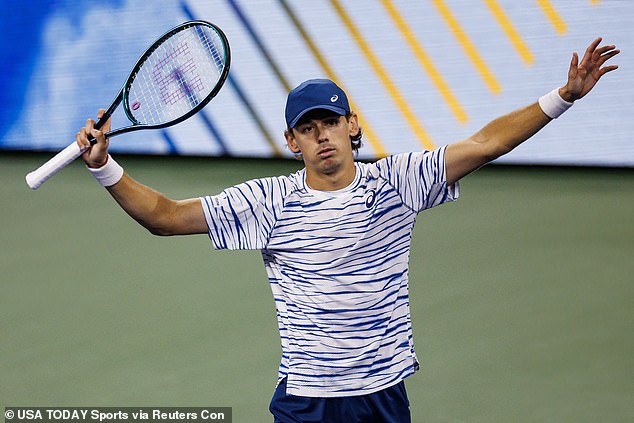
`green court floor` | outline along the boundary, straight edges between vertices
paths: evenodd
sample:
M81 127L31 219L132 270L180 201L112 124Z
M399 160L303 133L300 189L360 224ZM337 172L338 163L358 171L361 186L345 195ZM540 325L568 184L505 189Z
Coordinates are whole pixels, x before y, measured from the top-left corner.
M415 342L423 371L406 380L414 422L634 422L634 172L630 170L508 167L489 166L462 180L461 200L420 214L414 235L411 256L411 303ZM274 388L280 351L273 301L258 252L214 252L206 236L160 238L151 235L126 216L77 162L36 191L28 190L23 177L50 155L7 153L0 153L0 240L0 406L233 406L234 422L271 422L267 407ZM121 156L118 161L136 178L177 199L214 193L245 179L294 172L299 162L283 161Z

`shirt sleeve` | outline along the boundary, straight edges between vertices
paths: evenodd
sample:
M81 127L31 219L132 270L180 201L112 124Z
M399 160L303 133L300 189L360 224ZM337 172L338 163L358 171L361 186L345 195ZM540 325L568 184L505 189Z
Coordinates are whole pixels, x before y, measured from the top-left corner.
M448 186L446 182L445 157L446 145L435 150L401 154L391 156L381 161L380 172L397 191L405 205L417 212L448 202L456 201L459 196L459 181Z
M277 216L276 209L282 200L283 184L278 178L269 178L249 181L227 189L215 196L206 196L200 198L209 231L209 236L216 249L244 250L265 249Z

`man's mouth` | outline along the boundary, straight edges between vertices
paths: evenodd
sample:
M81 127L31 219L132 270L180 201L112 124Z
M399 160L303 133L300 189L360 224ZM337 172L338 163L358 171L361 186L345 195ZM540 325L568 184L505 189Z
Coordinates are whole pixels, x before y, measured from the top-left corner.
M326 148L319 150L317 154L318 157L323 159L327 158L331 156L335 153L336 150L333 148Z

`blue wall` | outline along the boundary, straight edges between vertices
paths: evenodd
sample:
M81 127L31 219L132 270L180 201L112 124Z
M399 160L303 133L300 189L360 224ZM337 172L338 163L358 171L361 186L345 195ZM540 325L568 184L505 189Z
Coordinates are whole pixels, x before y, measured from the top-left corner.
M313 77L333 77L346 89L367 131L361 157L436 147L464 138L495 117L536 100L541 95L564 82L572 50L582 53L588 43L598 35L625 50L615 61L622 68L602 80L596 90L530 141L500 161L510 163L634 166L634 121L630 118L634 103L634 58L628 50L633 40L634 3L626 1L551 0L552 11L543 10L537 2L497 1L503 11L492 9L483 1L319 0L308 2L278 0L158 1L31 1L3 0L0 4L0 65L3 76L0 80L0 149L58 150L71 142L77 129L101 107L108 107L137 58L156 37L184 20L198 18L215 22L228 34L233 54L231 77L219 95L195 118L167 130L145 131L114 138L112 148L116 151L168 154L267 157L279 154L290 156L282 135L284 129L283 110L287 88ZM116 116L113 126L126 125L124 116ZM505 32L503 23L515 29L514 33Z

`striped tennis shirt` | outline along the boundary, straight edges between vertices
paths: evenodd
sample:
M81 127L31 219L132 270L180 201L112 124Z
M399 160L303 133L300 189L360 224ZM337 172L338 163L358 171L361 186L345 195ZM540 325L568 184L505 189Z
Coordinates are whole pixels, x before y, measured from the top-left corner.
M257 249L261 251L275 301L282 349L278 380L287 377L287 394L315 397L337 397L367 394L392 386L417 370L418 364L413 345L408 292L408 263L412 230L419 211L459 198L459 184L447 186L444 165L445 147L432 151L394 155L369 164L356 162L356 179L347 187L337 191L316 191L306 185L305 168L291 175L252 180L227 189L220 194L201 198L211 241L216 249Z

